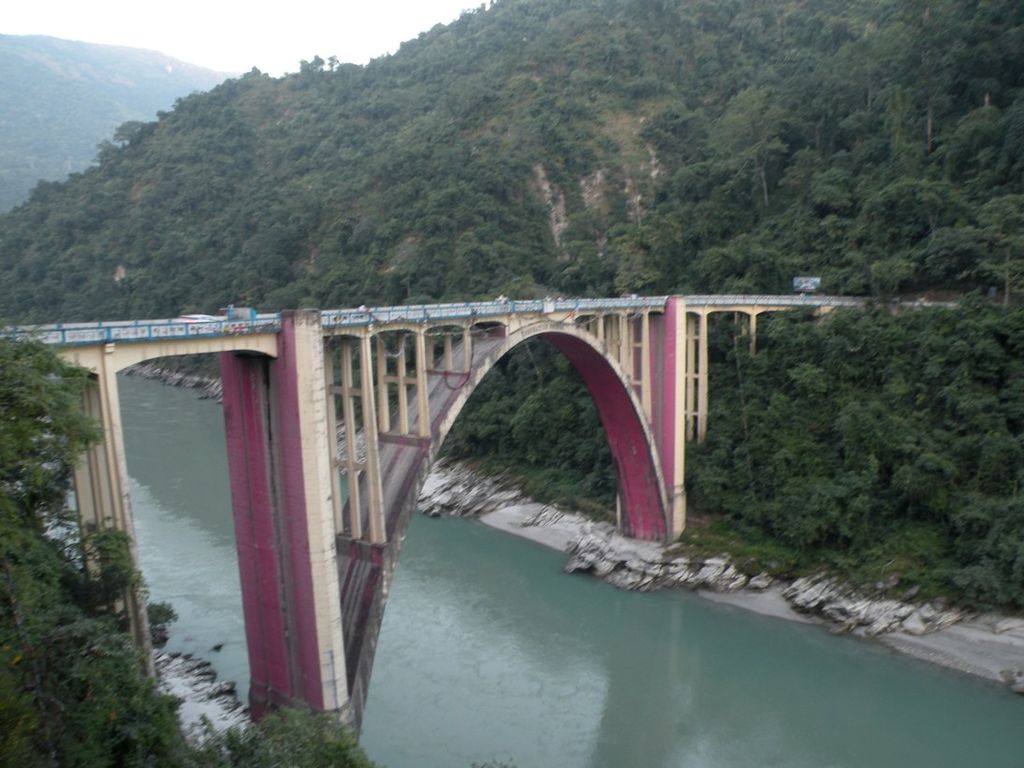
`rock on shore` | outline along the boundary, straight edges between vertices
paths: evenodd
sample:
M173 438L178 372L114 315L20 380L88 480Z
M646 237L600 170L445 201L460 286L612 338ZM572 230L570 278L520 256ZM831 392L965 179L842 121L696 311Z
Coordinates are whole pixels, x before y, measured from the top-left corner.
M528 502L519 490L501 479L479 475L463 464L439 463L428 476L421 491L418 506L421 513L431 517L448 516L462 517L484 515L512 505Z
M180 699L179 718L183 730L188 738L194 740L201 739L206 731L206 722L215 732L236 726L245 726L249 721L248 711L237 696L235 683L230 681L218 681L216 672L209 661L174 652L154 651L154 661L161 691Z
M219 402L222 400L222 384L219 377L209 377L190 374L164 368L154 363L141 363L126 368L124 374L159 381L170 386L195 389L199 391L199 398L204 399L213 399Z

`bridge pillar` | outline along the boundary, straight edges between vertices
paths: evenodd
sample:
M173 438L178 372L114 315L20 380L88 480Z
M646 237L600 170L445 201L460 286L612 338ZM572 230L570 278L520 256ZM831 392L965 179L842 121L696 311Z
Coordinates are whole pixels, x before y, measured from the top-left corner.
M685 463L685 444L687 432L688 398L692 392L690 359L692 319L688 313L685 301L680 297L669 297L663 315L651 319L649 329L652 339L650 351L650 365L655 374L651 382L652 411L654 415L652 426L662 464L662 473L671 510L667 537L672 540L684 531L686 518Z
M337 440L328 434L323 351L319 313L311 311L283 312L277 359L223 352L221 359L228 460L251 676L250 705L255 717L278 705L304 705L316 711L333 711L349 715L336 554L334 484L332 477Z
M697 336L699 329L697 319L693 314L686 312L683 322L685 341L683 364L685 385L684 416L685 437L689 440L694 440L696 436L696 420L697 402L696 398L697 386Z
M632 359L633 347L633 328L630 316L624 313L618 316L618 342L617 357L620 365L626 373L631 385L635 378Z
M74 469L75 497L83 539L91 532L112 529L124 532L128 537L133 568L139 572L138 550L132 516L115 365L113 361L114 345L108 344L101 348L92 368L95 372L92 384L86 388L83 397L83 411L101 425L102 440L88 447ZM151 641L144 597L133 590L124 595L122 604L128 620L130 633L143 652L146 673L155 674L151 654Z
M426 336L426 328L418 327L415 334L415 363L417 406L417 435L422 438L429 438L431 433L431 423L429 411L429 385L427 379L427 370L430 365L427 357Z
M341 339L338 355L340 371L340 385L334 385L333 375L329 375L334 394L341 397L342 405L342 417L345 428L345 468L348 496L347 502L345 506L348 510L347 525L347 533L354 538L361 538L363 534L362 495L359 473L366 470L365 463L358 460L357 435L354 400L356 393L354 386L352 359L352 342L350 338ZM339 531L345 530L344 526Z
M399 432L403 435L409 434L410 428L408 401L408 388L407 375L408 367L406 351L406 338L403 334L399 348L396 364L397 368L396 382L397 386L397 397L399 420Z
M360 341L361 409L362 425L366 455L366 469L369 534L371 544L384 544L386 539L384 513L380 453L378 439L379 434L376 408L371 339L369 335L363 335ZM348 423L347 427L349 431L355 432L353 423ZM389 404L385 402L382 407L387 408Z
M707 430L708 402L709 370L709 312L705 309L700 312L699 319L700 326L698 340L699 349L697 375L697 442L705 441Z
M640 352L641 401L645 415L649 422L652 420L652 389L651 334L650 315L649 311L644 311L642 317Z
M472 366L472 348L473 344L472 335L472 328L471 324L467 324L462 334L462 349L463 353L462 370L463 373L470 373Z
M387 362L388 358L387 351L383 336L379 335L376 338L376 381L377 391L376 398L378 409L377 423L381 432L387 432L391 430L389 399L389 385L388 366Z

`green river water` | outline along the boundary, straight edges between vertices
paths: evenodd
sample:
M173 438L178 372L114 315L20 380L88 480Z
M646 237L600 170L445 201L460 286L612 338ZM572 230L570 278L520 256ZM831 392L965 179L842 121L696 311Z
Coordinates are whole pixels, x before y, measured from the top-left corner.
M471 521L415 518L405 542L383 623L360 741L372 759L389 768L468 768L473 763L499 759L522 768L787 766L813 768L835 766L1024 767L1024 700L996 686L899 656L872 643L715 604L685 592L623 593L589 577L562 574L562 555ZM155 383L121 377L120 385L131 489L143 570L154 599L170 600L180 615L168 647L209 657L222 675L247 689L247 666L219 405Z

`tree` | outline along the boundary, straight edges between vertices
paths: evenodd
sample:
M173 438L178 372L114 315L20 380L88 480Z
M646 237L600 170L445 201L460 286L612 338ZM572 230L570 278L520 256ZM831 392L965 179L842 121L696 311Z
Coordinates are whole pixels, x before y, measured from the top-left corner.
M286 765L293 768L374 768L374 764L363 753L350 731L329 715L304 712L286 709L272 713L253 726L245 729L233 729L219 734L209 733L206 741L190 758L188 765L198 768L232 768L237 765L251 768L275 768Z
M1024 195L1016 194L994 198L986 203L979 212L979 220L984 234L990 243L991 257L982 261L980 268L983 274L990 275L1003 281L1003 306L1008 306L1011 300L1011 291L1024 288Z
M0 487L0 495L18 514L23 524L40 531L51 525L63 522L66 491L76 457L87 445L98 437L97 427L81 411L81 397L88 380L86 371L66 364L41 344L0 339Z
M780 136L786 118L786 114L777 98L765 88L751 87L741 91L731 99L722 117L716 122L712 145L723 162L735 168L737 172L752 170L760 184L763 206L767 208L769 201L769 190L767 170L770 163L785 152L786 146Z
M142 675L139 651L104 610L111 594L121 594L133 572L106 566L123 548L123 534L98 539L99 567L87 573L79 553L77 527L68 518L65 506L71 469L80 452L98 433L79 407L88 372L66 364L39 343L0 339L0 630L0 719L13 720L13 733L4 739L28 766L140 766L173 760L181 749L173 700L158 693L153 682Z

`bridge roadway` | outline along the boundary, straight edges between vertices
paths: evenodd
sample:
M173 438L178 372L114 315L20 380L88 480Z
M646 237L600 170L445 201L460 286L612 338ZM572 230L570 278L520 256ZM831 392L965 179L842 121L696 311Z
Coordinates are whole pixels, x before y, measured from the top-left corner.
M84 322L13 326L4 329L4 335L17 338L31 338L56 347L92 346L106 343L167 345L160 355L152 354L145 359L191 353L174 351L176 344L216 338L234 339L244 335L278 334L281 329L281 313L264 313L250 320L221 318L209 320L162 319ZM549 312L600 312L663 308L668 297L627 297L612 299L566 299L489 301L321 310L321 322L325 329L362 327L399 322L481 321L511 314L533 314ZM803 307L813 309L864 306L867 300L857 297L800 295L691 295L679 297L691 311L751 313Z
M71 323L6 329L6 335L37 338L92 372L96 384L85 393L85 408L103 424L103 442L89 450L74 475L82 530L113 527L133 533L115 373L133 364L162 356L220 353L229 470L251 673L250 705L257 715L268 707L297 704L339 713L358 725L369 682L376 640L398 552L421 485L452 424L478 384L505 354L530 339L546 340L569 359L590 391L604 427L618 477L618 520L626 534L668 541L685 527L685 440L703 439L707 428L708 316L724 311L745 316L751 350L755 350L757 317L760 313L805 307L820 312L863 305L864 300L845 296L701 296L518 300L288 312L228 318ZM125 596L136 639L146 647L148 631L141 597Z

